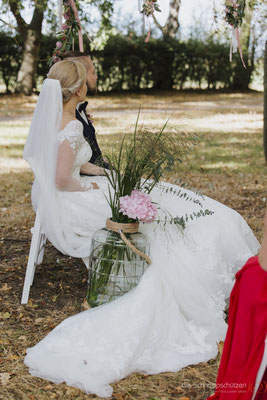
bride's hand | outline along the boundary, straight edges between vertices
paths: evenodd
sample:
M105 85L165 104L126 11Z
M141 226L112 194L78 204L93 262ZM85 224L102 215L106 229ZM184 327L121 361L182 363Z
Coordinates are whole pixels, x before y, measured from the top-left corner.
M99 189L99 187L97 183L93 182L91 182L91 184L93 187L93 189Z

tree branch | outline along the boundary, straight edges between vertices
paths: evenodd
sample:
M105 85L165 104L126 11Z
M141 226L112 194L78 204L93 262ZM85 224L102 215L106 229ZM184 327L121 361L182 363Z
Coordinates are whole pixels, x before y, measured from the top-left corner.
M24 37L26 36L27 26L27 24L21 15L19 10L18 3L16 0L10 0L9 3L10 10L11 10L17 22L18 28L19 33Z
M157 27L163 32L164 32L165 26L160 25L160 24L156 18L153 12L152 17L153 15L153 19Z
M47 0L44 1L38 0L36 1L35 2L35 6L30 26L35 29L40 30L42 26L42 23L44 15L44 10L46 9L47 5Z
M16 31L17 28L11 24L5 21L1 18L0 17L0 21L7 25L12 29L15 29Z

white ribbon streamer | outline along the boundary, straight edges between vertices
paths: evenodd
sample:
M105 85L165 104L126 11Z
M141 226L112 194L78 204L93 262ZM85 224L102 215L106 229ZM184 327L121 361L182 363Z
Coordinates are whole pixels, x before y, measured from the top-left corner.
M62 30L62 21L63 5L63 0L58 0L58 31L61 32Z

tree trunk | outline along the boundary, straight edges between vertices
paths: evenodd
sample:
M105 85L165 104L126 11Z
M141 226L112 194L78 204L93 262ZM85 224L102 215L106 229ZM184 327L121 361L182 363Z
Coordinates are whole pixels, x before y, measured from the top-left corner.
M20 14L19 3L15 0L9 0L9 6L17 22L18 30L24 42L22 62L18 73L16 89L16 93L23 93L28 96L32 93L34 82L34 77L37 67L37 60L39 55L42 25L44 15L44 11L47 6L47 0L42 1L40 0L35 0L35 6L31 22L27 24Z
M171 38L175 38L179 28L179 22L178 20L181 3L182 0L172 0L170 1L169 10L169 14L166 22L164 26L161 26L157 20L154 14L153 13L153 18L156 25L163 33L164 36L167 37Z
M169 15L167 21L165 25L165 36L173 38L175 38L177 31L178 33L179 26L178 15L179 17L179 12L181 4L181 0L171 0L169 8Z
M3 71L2 72L2 78L6 87L6 92L4 93L9 94L10 92L9 87L10 77L9 79Z
M26 95L31 95L33 88L34 80L34 76L36 72L37 66L37 61L39 53L40 47L41 34L32 29L28 29L24 43L24 49L22 62L19 70L18 75L16 89L16 93L23 93Z
M265 43L264 63L264 149L265 159L267 163L267 40Z

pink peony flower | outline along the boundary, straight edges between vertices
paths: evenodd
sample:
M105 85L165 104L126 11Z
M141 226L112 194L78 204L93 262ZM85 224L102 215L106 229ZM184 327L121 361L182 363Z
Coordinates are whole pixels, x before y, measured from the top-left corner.
M130 196L126 195L126 196L120 198L120 212L132 219L138 220L138 221L147 223L151 222L156 219L157 213L157 209L156 205L152 204L151 200L149 195L141 192L137 190L133 190Z
M86 113L88 119L91 124L93 124L93 115L88 113Z
M68 21L70 19L71 15L69 11L63 14L63 15L66 21Z
M62 30L64 31L68 29L69 28L68 24L64 23L62 25Z
M55 63L61 61L61 59L59 57L55 56L53 58L53 62Z

